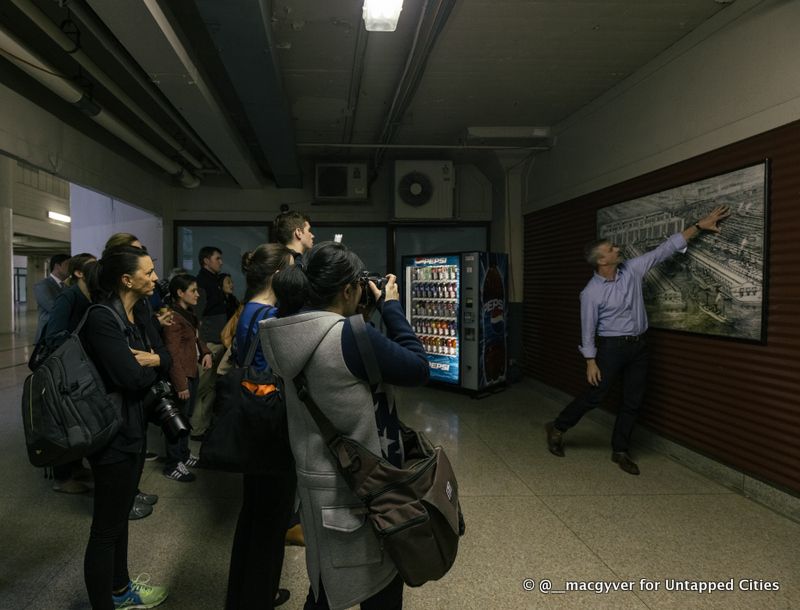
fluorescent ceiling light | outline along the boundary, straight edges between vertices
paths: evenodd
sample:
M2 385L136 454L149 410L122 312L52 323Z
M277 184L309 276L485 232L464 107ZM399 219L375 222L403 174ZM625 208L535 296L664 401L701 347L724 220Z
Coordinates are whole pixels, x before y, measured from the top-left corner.
M402 0L364 0L363 9L363 17L367 31L395 31L403 3Z
M69 223L72 221L70 216L51 211L48 211L48 217L54 220Z

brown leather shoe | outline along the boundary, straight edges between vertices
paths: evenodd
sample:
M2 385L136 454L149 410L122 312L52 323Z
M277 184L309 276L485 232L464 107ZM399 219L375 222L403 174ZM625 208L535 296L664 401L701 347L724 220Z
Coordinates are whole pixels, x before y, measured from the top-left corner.
M565 457L564 446L563 432L555 428L554 422L548 422L545 426L547 437L548 448L551 453L559 457Z
M611 458L613 462L618 463L620 468L624 471L632 475L639 475L640 471L637 465L626 452L613 452Z

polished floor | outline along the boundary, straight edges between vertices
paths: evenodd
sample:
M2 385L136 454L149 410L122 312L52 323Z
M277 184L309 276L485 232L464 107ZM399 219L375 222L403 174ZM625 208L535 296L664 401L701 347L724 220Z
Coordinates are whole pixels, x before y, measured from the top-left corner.
M563 405L566 397L538 382L524 381L479 402L451 392L427 388L401 392L401 411L406 423L424 430L447 449L457 472L467 528L455 567L443 580L405 592L406 609L639 608L665 609L706 608L800 608L800 524L761 505L655 451L641 448L636 453L643 475L633 478L610 462L608 427L588 419L569 434L566 459L553 458L545 449L543 426ZM88 610L82 578L82 559L90 521L91 497L56 494L41 474L27 463L21 429L19 403L30 339L31 316L23 316L19 334L0 336L0 610ZM163 609L222 610L229 552L239 501L237 476L200 470L195 483L183 484L162 478L157 461L146 464L141 489L161 496L151 517L131 523L130 567L132 574L149 573L153 582L170 585L171 593ZM283 585L292 591L286 610L300 609L307 589L303 548L287 548ZM707 593L695 590L711 582L734 588Z

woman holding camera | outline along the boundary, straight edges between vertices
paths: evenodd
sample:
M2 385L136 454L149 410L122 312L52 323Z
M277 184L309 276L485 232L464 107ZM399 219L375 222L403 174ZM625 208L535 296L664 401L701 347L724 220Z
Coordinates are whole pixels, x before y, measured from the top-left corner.
M304 372L310 394L337 430L399 466L402 460L399 422L395 409L376 409L376 402L360 352L348 317L361 312L372 301L377 301L388 331L388 338L369 325L366 330L385 383L403 386L420 386L428 380L429 372L425 350L404 316L394 275L388 275L384 302L381 291L367 278L362 260L342 244L324 241L303 255L302 262L277 275L274 284L280 308L278 319L266 321L261 332L265 356L285 382L290 442L296 463L298 492L306 544L306 558L311 587L305 605L306 610L349 607L360 603L362 609L391 610L402 608L403 582L366 519L364 507L340 475L321 434L305 404L298 398L293 379Z
M173 277L169 284L169 291L174 313L172 324L163 328L165 342L172 359L172 365L170 369L170 379L178 399L178 409L186 421L190 421L198 386L198 360L204 370L210 368L212 364L211 352L199 336L199 321L192 309L197 305L199 294L196 277L186 274L180 274ZM174 440L165 435L167 461L162 472L166 478L182 482L192 482L197 477L187 468L196 466L199 459L191 455L188 444L188 436L184 435Z
M167 589L130 580L127 564L128 536L128 515L133 505L140 476L147 422L144 412L143 401L150 387L169 370L170 362L165 352L155 353L148 331L149 311L141 316L141 309L135 306L141 299L152 294L157 277L151 257L143 250L130 247L118 247L106 251L93 272L89 283L93 301L108 307L91 309L80 335L85 350L97 368L108 392L115 393L121 398L122 425L108 446L89 457L95 481L93 518L84 563L84 577L93 610L109 610L121 607L154 607L166 599Z
M296 484L292 459L285 430L283 439L263 438L257 445L267 447L283 442L286 457L273 464L268 472L246 472L243 476L242 506L239 515L232 550L225 609L230 610L270 609L282 604L289 599L289 590L279 588L284 555L284 540L294 501ZM291 251L281 244L264 244L243 256L242 267L247 285L244 303L236 328L233 353L238 365L243 366L249 348L253 341L258 341L258 322L276 316L276 298L272 286L273 280L292 265ZM256 348L251 367L261 372L271 367L260 346Z

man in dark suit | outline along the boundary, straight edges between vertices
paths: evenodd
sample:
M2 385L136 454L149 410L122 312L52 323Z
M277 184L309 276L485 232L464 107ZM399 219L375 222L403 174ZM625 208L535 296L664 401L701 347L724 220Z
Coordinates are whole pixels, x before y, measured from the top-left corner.
M36 336L37 343L44 327L48 321L54 306L56 298L64 288L64 281L67 277L68 273L68 262L71 256L64 254L56 254L50 258L49 265L50 275L44 279L35 284L34 289L35 296L38 306L38 322Z
M218 368L226 349L222 343L221 332L227 321L225 297L219 276L223 266L222 251L215 246L204 246L199 250L198 259L201 268L197 276L197 283L201 294L194 312L201 320L199 332L201 338L205 343L212 356L212 366L201 371L198 384L197 395L191 420L193 440L204 440L206 432L211 423L215 396L215 385Z

